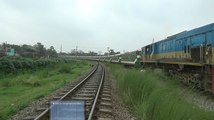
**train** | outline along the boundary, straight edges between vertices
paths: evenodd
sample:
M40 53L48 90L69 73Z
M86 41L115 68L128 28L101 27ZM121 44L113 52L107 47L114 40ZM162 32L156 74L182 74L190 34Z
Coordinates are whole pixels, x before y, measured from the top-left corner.
M169 36L164 39L157 42L154 42L148 45L144 46L139 50L134 51L122 54L102 56L90 56L82 57L80 58L91 60L104 61L108 61L112 63L119 63L128 66L144 67L157 68L165 69L167 71L173 76L174 76L183 82L188 85L192 85L200 89L214 93L214 55L212 55L214 52L214 23L212 23L207 25L190 30L181 32L174 35Z
M141 63L145 66L150 66L161 67L175 73L175 74L179 75L182 80L187 84L193 84L199 88L214 93L214 55L212 55L214 52L214 23L187 31L184 31L180 33L170 36L165 39L159 41L142 47L141 52L142 59Z

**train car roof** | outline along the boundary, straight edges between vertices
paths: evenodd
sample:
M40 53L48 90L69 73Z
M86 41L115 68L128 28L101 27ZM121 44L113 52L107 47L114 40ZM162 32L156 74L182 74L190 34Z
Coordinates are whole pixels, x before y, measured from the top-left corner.
M214 23L213 23L200 27L187 31L184 31L171 36L169 36L165 39L161 40L157 42L153 42L155 43L159 43L172 40L175 39L181 39L189 36L193 36L196 35L210 31L214 31ZM153 44L154 43L150 44L149 44L145 46L144 47L148 46Z

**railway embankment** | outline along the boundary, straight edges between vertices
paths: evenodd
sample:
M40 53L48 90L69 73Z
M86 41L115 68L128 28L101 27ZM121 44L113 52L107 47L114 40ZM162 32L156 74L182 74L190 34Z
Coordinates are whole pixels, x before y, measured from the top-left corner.
M57 62L52 64L46 65L42 67L38 67L33 69L28 68L24 68L23 64L28 64L28 61L22 61L18 63L20 64L21 62L23 69L21 70L16 72L12 72L8 74L4 74L4 73L1 74L0 83L0 96L1 100L0 105L0 118L1 120L5 120L9 118L33 102L45 96L65 85L71 82L83 74L90 68L90 64L86 62L82 61ZM36 64L32 64L35 61L30 61L28 66L33 65L38 65ZM39 64L42 61L38 61ZM26 112L24 113L29 112L31 111L25 111ZM9 64L12 66L15 66L13 65ZM12 61L15 62L17 61ZM46 63L45 61L44 64ZM12 68L7 68L10 69ZM21 68L17 69L18 70Z
M137 119L150 120L212 120L214 117L214 111L205 107L200 107L194 102L190 100L188 96L192 96L192 92L189 92L190 89L184 89L180 82L173 80L162 71L152 70L144 70L142 71L134 69L126 69L122 66L113 64L107 64L113 74L116 80L116 85L118 90L120 94L120 98L123 103L128 106L129 109ZM206 101L206 99L201 99L201 101ZM213 100L210 104L214 103Z

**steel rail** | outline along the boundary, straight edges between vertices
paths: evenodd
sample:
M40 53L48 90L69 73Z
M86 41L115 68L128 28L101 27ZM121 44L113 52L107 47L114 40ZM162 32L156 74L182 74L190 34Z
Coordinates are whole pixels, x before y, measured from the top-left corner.
M102 87L105 75L105 69L102 67L103 70L101 79L98 90L97 91L95 99L94 99L92 107L89 114L88 120L92 120L92 119L95 109L99 96L101 90L101 86Z
M78 88L86 81L96 72L94 71L97 71L99 64L97 64L96 68L88 75L79 83L76 85L63 96L57 101L60 101L64 99L64 98L73 92ZM34 120L40 120L46 118L50 111L51 107L48 108L36 117Z

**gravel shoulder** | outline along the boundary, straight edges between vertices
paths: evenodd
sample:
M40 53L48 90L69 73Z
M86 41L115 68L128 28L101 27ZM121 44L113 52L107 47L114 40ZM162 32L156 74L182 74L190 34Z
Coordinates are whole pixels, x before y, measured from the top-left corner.
M188 101L194 104L203 109L205 109L209 111L214 111L214 95L211 93L206 92L197 90L192 90L189 88L185 88L187 89L183 89L185 90L181 92L181 93L187 101Z

